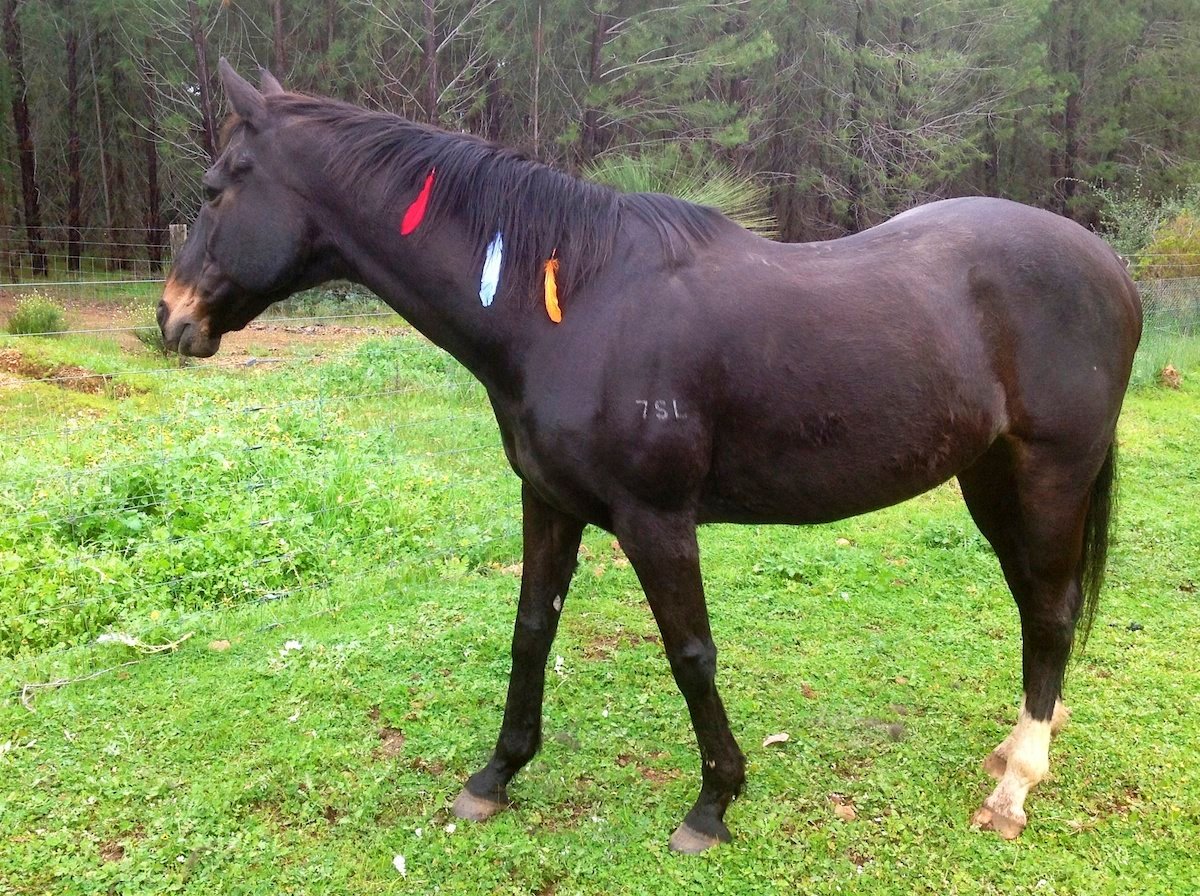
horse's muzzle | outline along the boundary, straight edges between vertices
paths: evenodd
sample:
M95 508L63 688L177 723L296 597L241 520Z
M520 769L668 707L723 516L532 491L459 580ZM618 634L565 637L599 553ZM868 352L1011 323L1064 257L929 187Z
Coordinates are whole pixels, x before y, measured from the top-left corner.
M176 321L165 327L161 327L164 343L167 349L185 356L205 358L213 355L219 350L220 338L211 337L197 324L191 321Z
M214 355L219 348L221 339L211 335L208 320L198 319L195 313L198 304L194 290L180 286L173 277L167 283L164 294L157 308L156 317L166 348L186 356L207 357Z

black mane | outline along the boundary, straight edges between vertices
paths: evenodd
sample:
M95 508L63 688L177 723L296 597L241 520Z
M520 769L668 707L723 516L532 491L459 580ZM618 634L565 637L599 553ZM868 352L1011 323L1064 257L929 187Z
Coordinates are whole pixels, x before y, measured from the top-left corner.
M395 210L396 223L432 167L437 169L427 215L432 219L450 215L459 219L476 251L470 263L479 270L488 243L498 229L504 234L504 268L498 297L525 303L542 296L543 264L556 249L560 262L559 281L564 303L609 262L623 218L632 213L657 231L667 265L677 265L689 259L693 248L711 239L723 217L716 210L660 194L628 194L560 172L523 154L469 135L452 133L387 113L367 111L341 102L286 93L268 98L274 111L325 126L312 137L327 144L335 175L364 202Z

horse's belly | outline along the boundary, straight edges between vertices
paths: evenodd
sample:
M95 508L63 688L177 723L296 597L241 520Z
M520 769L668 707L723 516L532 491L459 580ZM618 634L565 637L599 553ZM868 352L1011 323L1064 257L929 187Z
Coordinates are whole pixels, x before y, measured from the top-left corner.
M988 448L997 435L997 427L986 413L901 438L882 430L874 435L827 432L814 444L812 440L778 433L738 438L716 448L711 471L701 495L699 518L705 522L816 523L841 519L895 504L934 488L970 466Z

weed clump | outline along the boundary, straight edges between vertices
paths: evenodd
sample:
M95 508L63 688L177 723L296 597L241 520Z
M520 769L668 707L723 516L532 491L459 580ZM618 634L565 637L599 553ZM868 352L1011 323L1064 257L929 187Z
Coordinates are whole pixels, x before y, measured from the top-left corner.
M178 360L179 366L186 366L189 360L175 351L167 347L157 320L153 305L137 315L132 332L139 343L152 352L162 357Z
M58 335L66 329L64 313L62 308L40 293L33 292L18 301L16 308L11 314L6 324L6 331L12 335Z

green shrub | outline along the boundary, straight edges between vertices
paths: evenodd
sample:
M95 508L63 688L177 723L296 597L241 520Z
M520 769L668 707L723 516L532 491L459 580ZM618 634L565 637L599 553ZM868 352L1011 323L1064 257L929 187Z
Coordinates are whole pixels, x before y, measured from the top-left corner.
M1163 227L1184 214L1200 215L1200 185L1194 185L1189 189L1165 198L1148 197L1139 189L1120 191L1100 187L1097 192L1101 200L1101 230L1106 240L1121 254L1136 259L1144 253L1154 251L1150 247Z
M62 308L41 294L33 292L19 300L6 325L7 332L14 335L37 335L58 334L66 329L65 317Z
M1156 227L1152 238L1133 269L1133 276L1139 280L1160 280L1187 277L1200 277L1200 217L1190 211L1185 210Z
M354 284L343 281L337 281L297 294L273 305L263 314L265 318L303 319L314 318L342 318L359 315L372 316L388 310L386 306L370 292Z

